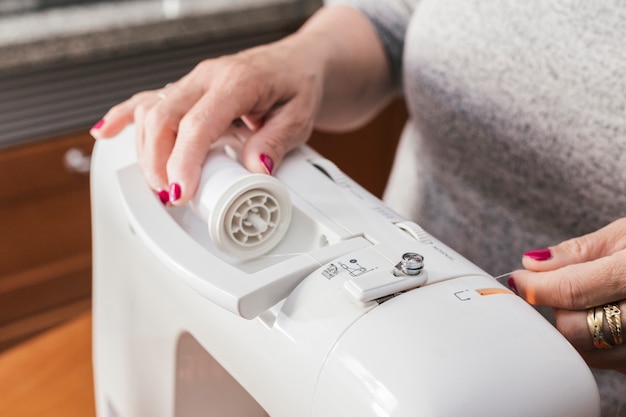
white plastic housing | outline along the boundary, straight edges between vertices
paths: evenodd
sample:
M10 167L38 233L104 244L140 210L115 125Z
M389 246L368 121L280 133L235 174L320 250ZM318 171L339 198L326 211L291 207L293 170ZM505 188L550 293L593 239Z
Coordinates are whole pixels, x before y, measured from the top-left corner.
M115 139L97 142L92 164L94 369L98 417L265 417L384 417L483 417L488 416L595 417L600 414L599 395L591 372L571 345L526 302L416 224L403 219L311 149L303 147L288 155L274 175L287 189L292 205L292 219L283 238L266 254L242 262L224 254L213 241L205 224L190 207L164 207L147 185L136 161L133 129L129 128ZM418 254L424 258L423 272L417 275L398 273L396 266L408 254Z

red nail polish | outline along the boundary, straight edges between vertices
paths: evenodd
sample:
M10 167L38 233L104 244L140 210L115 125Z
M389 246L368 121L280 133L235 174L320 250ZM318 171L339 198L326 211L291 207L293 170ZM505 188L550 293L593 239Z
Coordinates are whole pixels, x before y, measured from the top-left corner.
M528 257L534 260L541 261L543 261L548 260L552 258L552 254L550 249L548 248L540 248L542 249L537 249L531 250L525 253L524 256Z
M271 157L265 154L260 154L260 159L262 163L266 169L269 175L270 174L271 175L273 171L274 167L274 163Z
M510 290L514 292L517 295L519 295L514 279L511 277L507 280L507 284Z
M100 128L104 123L104 119L102 119L100 120L92 126L91 130L96 130Z
M167 190L161 190L157 192L157 194L162 204L164 204L164 205L168 203L170 198L169 193Z
M180 185L177 183L173 183L170 185L169 194L169 200L170 202L174 202L180 199L182 193Z

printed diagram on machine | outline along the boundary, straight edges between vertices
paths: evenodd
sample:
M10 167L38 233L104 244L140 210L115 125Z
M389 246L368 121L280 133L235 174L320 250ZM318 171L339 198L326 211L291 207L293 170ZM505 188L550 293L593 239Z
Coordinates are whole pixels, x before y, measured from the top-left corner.
M337 264L332 263L327 266L322 273L324 277L328 279L332 278L338 274L343 271L347 272L351 277L357 277L377 268L368 268L361 265L357 259L352 258L346 262L338 261Z

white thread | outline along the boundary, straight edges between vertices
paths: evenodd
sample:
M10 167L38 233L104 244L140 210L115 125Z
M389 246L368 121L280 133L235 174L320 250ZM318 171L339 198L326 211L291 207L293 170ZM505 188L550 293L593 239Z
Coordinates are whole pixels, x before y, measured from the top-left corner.
M286 233L291 220L292 208L289 194L285 186L277 179L268 175L250 173L237 161L232 158L233 152L226 152L227 145L223 144L210 151L204 164L199 189L190 203L195 212L208 224L209 233L213 241L220 250L240 260L251 259L265 254L277 245Z

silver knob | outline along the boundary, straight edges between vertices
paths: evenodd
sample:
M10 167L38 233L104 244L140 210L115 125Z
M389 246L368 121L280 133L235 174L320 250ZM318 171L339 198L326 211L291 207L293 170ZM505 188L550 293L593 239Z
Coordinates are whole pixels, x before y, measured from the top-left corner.
M399 273L412 276L419 275L424 267L424 257L418 253L409 252L402 255L402 259L395 267L394 271L394 275L399 275Z

